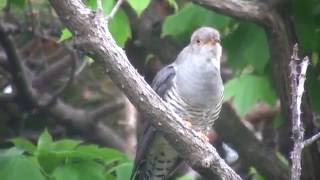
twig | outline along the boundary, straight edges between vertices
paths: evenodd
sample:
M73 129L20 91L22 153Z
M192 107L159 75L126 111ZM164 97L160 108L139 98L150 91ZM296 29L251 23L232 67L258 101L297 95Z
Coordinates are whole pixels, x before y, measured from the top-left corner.
M0 24L0 42L7 56L8 62L9 70L12 76L13 82L17 90L17 94L20 99L20 100L24 105L25 108L29 108L32 107L37 104L35 99L34 98L34 93L31 87L29 86L28 81L26 78L25 73L24 67L16 51L16 46L15 48L14 44L7 34L1 23Z
M76 62L78 58L78 56L74 50L70 50L71 54L71 59L72 63L71 67L70 74L67 81L64 83L62 87L57 90L57 91L52 94L50 100L44 104L43 103L42 108L44 108L54 104L54 103L59 97L72 83L74 79L75 75L76 66Z
M304 144L303 140L304 138L304 129L303 125L301 121L301 102L302 96L304 92L304 85L305 77L309 61L308 57L306 57L301 61L298 55L298 46L297 44L293 47L293 51L290 64L291 73L290 76L291 81L292 101L291 111L292 115L292 136L294 143L294 147L291 153L292 164L291 173L291 180L299 180L301 175L301 155Z
M104 13L103 12L102 0L96 0L97 7L97 11L100 13Z
M280 180L280 179L285 180L289 179L289 167L279 160L275 151L272 151L268 146L264 144L256 138L254 134L241 122L241 118L239 117L230 103L227 102L222 105L222 109L220 114L220 118L215 122L214 128L223 141L231 144L239 154L241 158L244 162L250 166L254 166L258 171L265 179ZM225 129L230 129L230 131L226 132Z
M306 147L310 145L316 141L320 138L320 132L318 132L318 133L314 135L308 139L306 139L303 143L303 147Z
M112 19L113 19L113 18L120 7L124 0L118 0L116 4L111 11L107 18L108 22Z
M133 104L137 107L140 112L143 112L150 121L158 130L162 131L164 135L170 143L179 153L193 168L199 172L204 170L209 171L213 174L219 175L221 179L236 180L242 179L219 155L214 147L210 144L202 139L200 134L185 125L183 121L152 89L132 66L122 48L118 47L107 28L100 19L96 18L92 19L93 12L83 5L82 1L78 0L50 0L50 2L65 25L73 32L79 32L78 38L88 43L80 44L79 48L92 55L95 59L103 61L110 77L117 86L122 89ZM71 18L64 18L66 17L73 17Z

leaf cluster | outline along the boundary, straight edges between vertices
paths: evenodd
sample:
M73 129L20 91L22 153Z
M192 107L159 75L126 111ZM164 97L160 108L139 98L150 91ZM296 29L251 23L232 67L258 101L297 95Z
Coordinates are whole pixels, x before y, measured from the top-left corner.
M125 180L129 179L131 172L132 164L124 154L113 149L99 147L96 145L89 145L77 140L65 139L54 141L46 129L39 138L36 145L24 138L17 138L10 140L15 146L8 149L2 149L0 155L0 176L2 180L67 180L107 180Z

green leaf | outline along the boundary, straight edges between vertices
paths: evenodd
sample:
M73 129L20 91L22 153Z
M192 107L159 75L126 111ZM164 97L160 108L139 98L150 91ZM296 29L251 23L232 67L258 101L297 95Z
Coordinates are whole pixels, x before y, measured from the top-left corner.
M17 155L19 156L13 156L4 160L3 157L0 157L0 174L1 180L45 180L45 178L41 173L39 167L29 159L22 155Z
M140 16L145 9L147 8L150 3L150 0L127 0L127 1L132 8L134 9L138 16Z
M133 163L124 163L120 165L119 165L116 170L117 180L126 180L130 179L131 174L133 166Z
M128 39L131 38L131 31L129 21L127 16L123 10L121 8L116 14L112 21L111 21L109 25L109 29L113 37L116 41L119 46L124 47L125 44Z
M240 116L242 117L251 110L252 107L258 102L265 102L273 106L276 100L276 96L275 92L270 83L267 77L261 76L252 75L246 74L248 75L243 75L235 78L229 81L225 85L225 90L224 92L225 100L229 100L232 98L236 109Z
M309 66L307 74L306 83L306 88L310 101L312 110L317 113L320 114L320 103L319 98L320 100L320 93L319 95L320 89L320 78L319 80L320 74L320 65L319 63L316 67L310 66Z
M185 176L180 177L176 180L192 180L194 179L190 176L185 175Z
M7 0L0 0L0 9L2 9L6 6L7 2Z
M79 153L83 153L83 155L85 155L89 154L93 157L97 159L104 160L102 161L107 162L117 160L124 161L126 158L124 154L116 150L109 148L99 148L98 146L94 145L82 145L75 149Z
M91 161L81 161L79 162L72 162L62 166L57 167L52 174L52 175L55 179L56 180L92 180L105 180L105 178L103 174L103 166L95 162Z
M129 21L127 16L125 12L121 9L120 8L114 17L109 24L109 30L115 40L120 47L124 47L125 44L128 39L131 38L131 30ZM108 1L103 1L102 6L103 4L103 11L106 16L110 13L114 5L114 1L112 0L106 0ZM96 0L86 0L86 4L92 9L96 9Z
M251 23L240 23L238 27L230 34L223 40L223 46L228 56L228 64L236 71L240 71L244 69L248 65L252 65L257 72L263 73L266 65L270 57L269 52L266 35L262 29L255 25Z
M293 12L295 24L299 41L299 46L302 51L305 52L309 53L313 51L318 51L320 48L320 20L319 22L320 16L320 1L318 0L303 0L305 1L298 0L294 0L293 3Z
M52 138L48 132L46 128L45 130L40 136L38 140L37 146L37 150L38 152L45 151L49 151L51 148L53 142Z
M282 127L285 123L285 119L283 117L280 113L277 113L275 118L273 120L273 126L274 128L278 128Z
M162 26L162 36L166 36L169 35L174 37L180 40L188 40L194 30L199 27L204 26L211 26L217 28L221 32L227 27L230 22L230 18L220 15L195 4L191 3L187 3L181 10L174 14L166 18Z
M22 138L15 138L10 141L19 149L26 151L30 153L34 153L36 149L36 146L29 141L29 140Z
M177 0L166 0L170 6L174 8L174 12L176 13L179 9L178 5L176 1Z
M77 140L65 139L61 139L63 140L59 140L53 143L52 148L52 150L60 151L63 150L72 150L76 148L81 142L82 144L82 141Z
M9 0L10 3L15 6L21 9L25 7L26 1L27 0Z
M58 42L62 42L71 38L72 37L72 33L66 28L65 27L62 31Z
M4 158L9 157L22 155L23 154L23 150L19 149L15 147L13 147L11 148L2 150L1 148L0 153L0 158Z
M265 178L261 175L259 173L255 168L256 167L251 166L249 172L249 173L252 177L252 179L257 180L265 180Z

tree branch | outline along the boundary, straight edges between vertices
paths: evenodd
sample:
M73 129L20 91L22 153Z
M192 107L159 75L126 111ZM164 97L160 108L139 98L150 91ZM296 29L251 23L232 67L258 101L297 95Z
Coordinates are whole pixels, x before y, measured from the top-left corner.
M120 7L123 2L123 0L118 0L116 4L111 11L107 18L109 20L113 19L113 18Z
M152 124L164 133L165 136L172 145L189 164L198 171L211 169L209 170L215 174L217 174L223 179L241 179L220 157L214 148L207 142L203 141L198 133L186 126L182 119L174 113L172 109L168 107L165 103L150 87L130 64L123 50L116 45L109 31L105 26L101 17L97 17L89 9L84 6L80 0L49 0L63 22L71 31L76 32L76 39L80 42L79 47L83 50L90 53L96 59L104 61L108 72L111 78L125 93L134 105L150 119Z
M264 20L267 14L268 6L264 3L260 1L255 1L233 0L223 0L225 1L217 0L193 0L193 2L223 14L226 14L235 18L252 21L254 22L263 23Z
M303 143L303 147L306 147L310 145L316 141L319 140L320 136L320 133L318 133L308 139L306 139Z
M301 112L301 102L302 96L304 92L304 83L307 69L309 62L308 56L301 61L298 55L298 45L296 44L293 49L290 65L291 72L290 77L291 81L292 99L292 131L294 144L294 148L291 154L292 163L291 174L291 180L299 180L301 173L301 155L304 145L303 138L304 140L304 128L300 118Z
M229 103L223 103L222 109L220 117L215 123L214 127L223 141L227 142L233 145L239 154L242 159L250 165L254 166L266 179L279 180L284 180L289 178L288 172L289 168L282 163L278 158L275 152L259 141L254 135L241 121L241 120ZM225 131L226 129L231 129L227 134Z
M34 97L34 93L32 89L28 84L28 81L24 75L25 73L23 67L23 65L16 51L16 49L11 39L10 39L1 23L0 25L0 42L7 56L8 64L10 73L11 73L15 88L17 89L17 94L20 101L21 102L23 102L24 108L28 108L32 107L37 104L36 103L35 99L32 97Z

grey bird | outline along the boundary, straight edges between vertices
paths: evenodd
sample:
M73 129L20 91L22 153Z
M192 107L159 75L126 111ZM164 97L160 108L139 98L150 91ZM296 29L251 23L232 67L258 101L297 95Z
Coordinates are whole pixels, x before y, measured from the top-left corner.
M216 29L209 27L201 27L192 34L189 45L182 50L173 63L168 65L158 72L152 83L152 87L161 98L168 103L171 108L183 119L191 123L194 129L204 134L208 132L219 115L223 99L223 84L220 73L220 61L222 53L222 48L220 44L220 34ZM138 143L136 157L131 179L138 180L159 180L168 179L182 159L178 154L162 135L155 127L148 123L141 138L139 138Z

